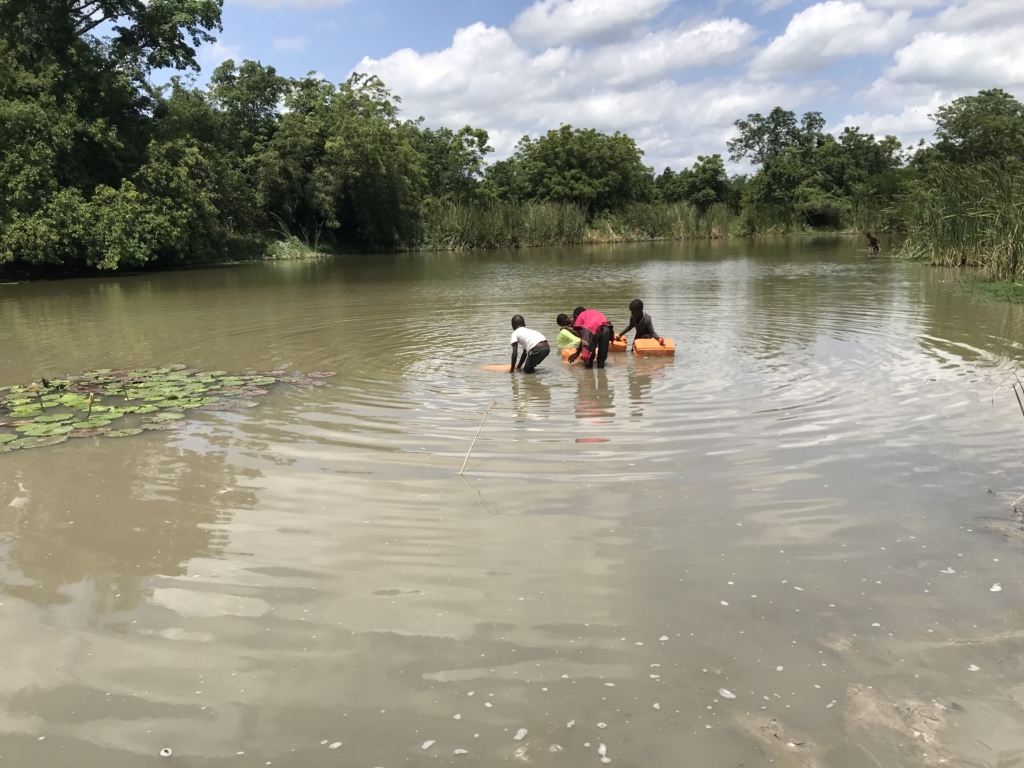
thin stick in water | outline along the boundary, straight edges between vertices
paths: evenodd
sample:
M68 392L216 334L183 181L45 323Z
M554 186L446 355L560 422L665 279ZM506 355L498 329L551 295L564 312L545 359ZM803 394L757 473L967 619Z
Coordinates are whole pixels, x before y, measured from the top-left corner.
M491 410L496 403L492 400L481 422L477 432L472 442L459 474L460 478L462 476L467 465L471 454L484 424Z

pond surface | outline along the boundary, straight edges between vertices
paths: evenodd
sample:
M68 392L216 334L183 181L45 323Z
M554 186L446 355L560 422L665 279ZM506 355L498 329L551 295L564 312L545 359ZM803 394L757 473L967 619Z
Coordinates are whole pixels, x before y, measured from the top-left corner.
M420 254L259 265L159 275L0 286L0 385L71 372L181 364L209 370L337 370L324 388L276 387L251 411L190 414L186 429L117 440L95 438L0 457L0 767L262 766L391 768L408 765L661 766L1009 766L1024 762L1024 568L1010 505L1024 490L1024 421L1010 388L1020 357L1024 309L977 301L951 288L952 273L865 256L857 239L799 239L787 241L683 243L488 254ZM582 304L602 309L622 328L632 298L642 297L660 332L676 341L672 361L615 356L605 371L585 371L550 357L534 377L481 371L479 365L508 362L511 314L554 339L556 314ZM490 401L494 402L462 480L458 471Z

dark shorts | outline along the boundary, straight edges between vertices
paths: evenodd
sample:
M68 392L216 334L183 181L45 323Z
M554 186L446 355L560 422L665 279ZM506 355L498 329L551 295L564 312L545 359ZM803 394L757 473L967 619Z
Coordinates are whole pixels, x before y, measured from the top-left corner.
M550 346L546 344L536 346L529 352L524 363L523 368L523 373L534 373L536 368L550 353Z

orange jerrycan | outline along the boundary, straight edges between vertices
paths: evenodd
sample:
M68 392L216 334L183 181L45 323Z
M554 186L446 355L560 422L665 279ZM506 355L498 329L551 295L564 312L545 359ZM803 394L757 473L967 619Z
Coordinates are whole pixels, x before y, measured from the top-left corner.
M675 347L672 340L666 338L663 346L659 343L657 339L638 339L634 341L633 349L634 353L637 357L674 357L675 353Z
M627 342L625 338L618 340L617 338L613 338L609 345L609 352L622 353L627 352Z

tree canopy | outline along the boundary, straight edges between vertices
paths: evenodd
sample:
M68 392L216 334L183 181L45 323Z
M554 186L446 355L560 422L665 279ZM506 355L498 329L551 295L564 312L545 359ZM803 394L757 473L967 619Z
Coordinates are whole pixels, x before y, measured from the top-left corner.
M632 210L636 222L656 207L692 210L701 217L725 210L740 214L745 231L794 227L843 227L889 208L921 179L942 165L1024 162L1024 106L998 88L955 100L936 111L936 142L910 156L895 137L878 138L851 127L830 135L819 112L799 116L780 107L739 120L727 153L732 162L750 161L756 173L729 176L722 154L699 156L691 168L654 174L632 137L565 125L519 142L511 156L492 163L489 133L477 127L437 127L401 117L401 101L376 77L359 74L335 84L315 74L290 79L258 61L226 61L215 69L204 87L195 85L196 49L220 30L221 0L0 0L0 270L11 265L58 274L214 260L277 239L297 238L314 247L377 250L415 247L443 212L491 210L498 219L514 207L563 206L556 229L577 232L579 223ZM179 69L165 86L150 84L154 71Z

